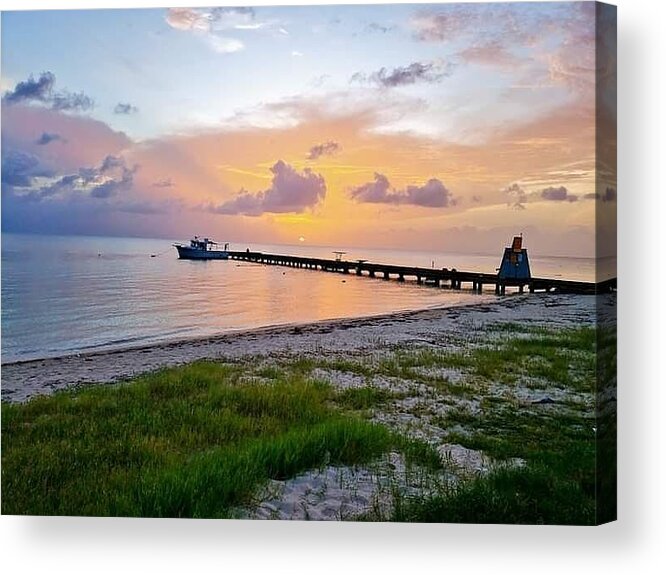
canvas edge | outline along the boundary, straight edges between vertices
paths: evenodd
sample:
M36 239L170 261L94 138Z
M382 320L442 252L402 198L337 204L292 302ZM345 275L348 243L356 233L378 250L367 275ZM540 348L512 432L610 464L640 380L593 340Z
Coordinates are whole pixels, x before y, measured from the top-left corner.
M596 2L595 21L595 187L596 196L595 225L596 268L597 282L609 277L617 277L616 259L617 255L617 9L614 5ZM596 430L596 525L617 521L617 293L611 294L598 292L596 296L597 335L596 346L596 387L595 408Z

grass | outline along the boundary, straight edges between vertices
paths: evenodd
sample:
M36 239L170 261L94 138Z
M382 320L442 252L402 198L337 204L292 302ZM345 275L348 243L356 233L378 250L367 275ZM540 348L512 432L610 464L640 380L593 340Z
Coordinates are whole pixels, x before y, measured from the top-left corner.
M327 462L351 464L374 458L396 444L398 439L385 428L344 414L331 403L335 395L329 386L283 371L272 384L240 383L241 367L199 362L189 366L157 372L124 385L96 387L32 400L24 405L2 405L2 510L4 514L182 517L227 517L233 507L244 503L258 485L271 478L282 479Z
M391 517L395 521L487 523L556 524L592 525L599 519L596 498L600 479L597 467L596 419L591 411L571 401L565 403L566 409L518 403L514 399L486 396L480 402L480 410L474 413L462 405L451 410L434 423L448 430L447 440L484 453L498 460L523 459L526 465L515 467L500 467L483 476L446 488L435 496L399 500ZM510 337L495 346L473 350L468 357L470 371L481 378L500 380L509 385L526 377L538 377L546 384L592 395L595 391L596 330L584 328L548 332L530 329L520 333L514 325L506 331L521 337Z
M349 388L338 393L337 400L341 405L353 410L367 410L385 403L397 396L386 389L373 386L365 386L367 387Z
M598 520L596 493L603 493L611 506L615 492L615 475L599 476L596 461L613 468L616 432L614 402L597 407L603 417L595 419L593 402L579 399L594 397L598 381L612 384L615 336L586 327L559 330L512 324L491 327L492 335L457 352L444 348L402 348L383 355L318 359L306 357L269 364L250 361L236 364L200 362L143 376L125 384L91 387L34 399L25 404L2 404L2 514L231 518L268 479L285 479L327 464L351 465L367 462L393 449L402 453L408 463L439 474L443 463L435 447L369 421L373 414L394 410L411 392L374 385L374 378L398 378L429 387L429 393L448 407L439 415L426 411L417 415L445 432L444 441L480 451L495 460L508 462L487 474L440 487L437 492L406 497L396 491L395 506L389 518L366 515L364 519L390 519L395 521L590 524ZM366 385L340 391L312 376L313 369L360 375ZM538 405L516 399L510 392L517 387L542 391L555 388L566 394L556 405ZM458 374L454 383L445 375L449 369ZM525 462L518 467L508 465L516 457Z
M588 392L595 379L595 360L596 330L588 327L548 332L528 327L521 337L515 337L517 327L513 326L508 332L509 336L494 344L472 348L465 353L454 353L450 351L422 350L400 352L382 366L382 371L399 376L413 376L413 367L433 367L466 370L484 379L512 383L517 382L520 377L541 378L559 386ZM425 383L438 379L421 376Z
M469 385L451 382L445 377L425 374L424 369L465 370L483 379L516 384L521 378L541 378L557 386L588 392L595 379L596 330L588 327L562 330L555 330L534 326L524 326L521 332L519 324L507 324L503 327L493 325L491 331L505 334L504 339L483 346L471 347L464 352L426 348L406 349L398 350L377 362L370 359L366 361L343 359L329 360L322 365L326 368L355 374L368 378L377 376L394 377L418 382L460 395L469 395L472 390Z
M530 466L525 468L500 468L487 475L443 489L435 497L409 500L399 499L391 517L392 521L465 523L553 524L568 525L589 525L594 523L595 511L594 501L587 496L576 482L562 478L549 467Z

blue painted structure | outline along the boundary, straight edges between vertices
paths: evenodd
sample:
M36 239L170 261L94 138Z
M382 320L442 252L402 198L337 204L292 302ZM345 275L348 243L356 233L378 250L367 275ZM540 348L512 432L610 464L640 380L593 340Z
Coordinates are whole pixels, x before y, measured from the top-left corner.
M505 249L502 261L498 273L499 279L531 280L531 274L527 252L526 248L522 248L522 235L513 237L512 246Z

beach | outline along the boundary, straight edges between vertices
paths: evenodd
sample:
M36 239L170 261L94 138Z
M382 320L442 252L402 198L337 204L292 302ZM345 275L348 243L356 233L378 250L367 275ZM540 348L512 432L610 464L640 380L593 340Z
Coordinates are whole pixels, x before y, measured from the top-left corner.
M110 351L76 354L54 358L2 364L2 401L23 402L35 396L49 394L62 389L94 383L108 383L130 378L153 370L180 365L199 360L237 361L252 358L280 360L303 356L318 358L370 354L394 347L448 347L452 337L482 332L485 325L500 322L523 322L527 325L540 325L560 328L594 324L597 311L595 296L537 294L531 295L515 295L490 303L396 313L373 317L325 321L300 325L269 327L220 335Z
M22 476L22 450L33 449L45 478L53 475L53 487L39 496L19 484L8 486L19 502L7 499L6 513L29 509L34 514L173 516L276 519L594 523L594 500L585 492L595 473L593 447L596 433L595 362L598 333L596 321L605 306L614 306L615 296L533 294L505 296L492 302L260 329L148 346L4 364L2 374L4 466L17 466L11 477ZM67 480L57 479L71 464L86 471ZM94 498L96 484L109 480L104 501ZM524 493L506 485L533 483ZM56 437L67 437L66 451ZM608 396L604 403L614 406L615 398ZM111 476L98 475L108 465ZM270 431L280 421L280 432Z

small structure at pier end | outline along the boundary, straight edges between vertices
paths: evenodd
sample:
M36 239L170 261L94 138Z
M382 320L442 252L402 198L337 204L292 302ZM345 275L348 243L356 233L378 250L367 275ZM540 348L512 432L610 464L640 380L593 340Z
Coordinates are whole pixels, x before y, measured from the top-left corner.
M526 280L526 284L531 278L531 274L527 250L522 247L522 234L513 238L512 246L505 248L502 261L498 271L498 276L499 280Z

